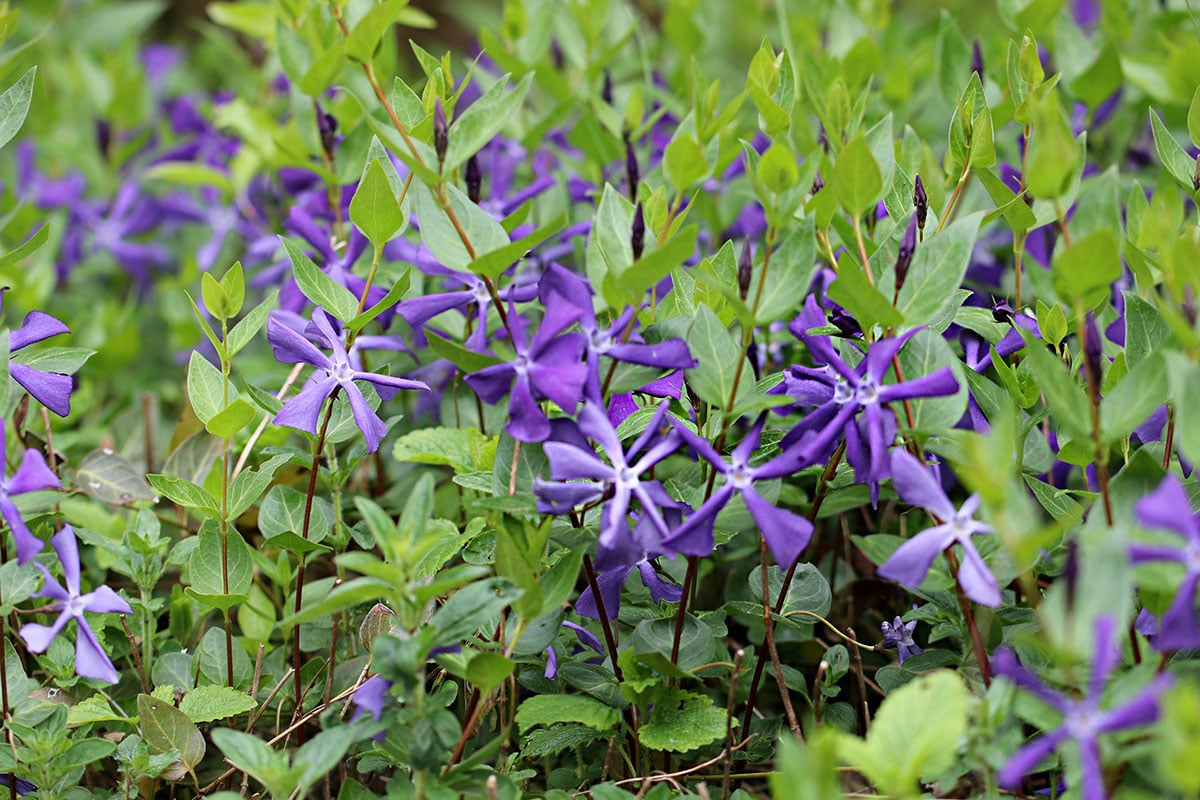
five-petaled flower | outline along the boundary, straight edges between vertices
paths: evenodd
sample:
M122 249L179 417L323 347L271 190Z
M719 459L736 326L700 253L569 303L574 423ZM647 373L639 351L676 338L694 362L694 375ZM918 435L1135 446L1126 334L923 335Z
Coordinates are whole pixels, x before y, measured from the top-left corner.
M881 622L881 630L883 638L882 646L886 649L896 648L898 652L898 660L901 664L911 656L923 653L922 648L914 642L913 635L917 625L917 619L905 623L900 616L896 616L890 625L886 620Z
M34 563L45 575L45 583L37 595L56 600L59 615L51 627L31 622L21 627L20 633L30 652L43 653L71 619L75 619L77 623L75 669L78 675L112 684L119 680L118 673L83 616L84 612L132 614L131 606L110 588L103 585L86 594L81 594L80 581L80 564L75 533L69 524L65 526L50 539L62 565L66 588L59 584L42 564Z
M1155 723L1159 716L1158 698L1171 684L1171 677L1164 673L1157 674L1150 684L1128 701L1114 708L1101 709L1104 685L1120 660L1120 651L1112 637L1117 622L1111 615L1102 615L1094 623L1094 652L1086 695L1081 699L1054 690L1018 661L1010 650L1000 650L993 659L993 674L1009 679L1059 711L1064 718L1060 726L1026 744L1007 762L998 775L999 785L1010 790L1017 790L1023 778L1046 756L1066 740L1074 740L1078 745L1082 779L1081 786L1083 800L1103 800L1107 797L1098 739L1101 734Z
M355 381L372 383L382 400L389 400L401 389L418 389L429 391L429 387L420 381L361 371L353 364L345 346L322 307L317 307L303 335L287 325L282 318L272 314L267 324L268 340L273 349L276 359L284 363L308 363L319 370L296 396L287 401L274 419L274 423L316 434L319 414L326 399L339 389L345 393L350 403L354 418L366 441L369 452L375 452L387 430L386 425L370 406ZM331 350L333 355L326 355L315 345L314 341Z
M963 557L958 572L958 581L964 593L977 603L994 608L1001 604L1001 594L995 578L982 559L971 538L975 534L994 533L992 527L973 518L980 504L979 495L972 495L957 509L949 499L929 469L906 451L897 448L892 455L893 484L901 499L908 503L925 509L938 520L938 524L921 532L904 542L878 570L878 576L915 588L923 581L938 553L955 544L962 546Z

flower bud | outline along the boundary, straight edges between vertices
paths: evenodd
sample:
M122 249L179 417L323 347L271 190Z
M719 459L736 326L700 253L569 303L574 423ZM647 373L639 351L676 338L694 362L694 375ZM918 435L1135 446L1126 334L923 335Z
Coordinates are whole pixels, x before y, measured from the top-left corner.
M629 196L631 200L636 200L637 194L637 190L640 179L640 174L638 160L629 134L627 131L624 136L624 140L626 152L626 174Z
M917 244L917 216L914 212L910 217L909 222L900 243L894 268L895 278L895 288L898 293L905 282Z
M1093 314L1089 311L1086 316L1084 329L1081 333L1087 379L1093 398L1099 398L1102 374L1102 365L1103 357L1101 336Z
M440 164L444 161L448 145L448 122L440 98L435 100L435 106L433 118L433 129L434 147Z
M814 196L822 190L825 185L823 179L819 170L815 174L810 189L810 194Z
M612 105L613 101L613 85L611 73L608 69L604 69L601 94L601 98L607 105Z
M1015 317L1015 312L1011 305L1005 299L994 303L992 310L993 319L998 323L1011 323Z
M751 243L748 237L743 244L738 261L737 276L737 281L740 298L744 301L747 299L751 281L753 265L753 261Z
M918 229L923 232L927 219L929 207L927 195L920 175L918 174L915 179L913 199Z
M1194 191L1200 191L1200 158L1197 158L1192 181Z
M643 206L640 201L636 204L631 231L631 246L635 262L641 258L644 248L645 232L646 232Z
M479 204L481 196L482 179L476 155L472 155L467 161L465 166L464 175L468 198L473 202Z
M982 83L984 79L984 69L982 53L979 41L975 40L973 44L971 67L971 71L978 74Z
M321 109L319 105L314 101L318 130L322 148L328 158L332 159L334 150L337 125L336 118Z

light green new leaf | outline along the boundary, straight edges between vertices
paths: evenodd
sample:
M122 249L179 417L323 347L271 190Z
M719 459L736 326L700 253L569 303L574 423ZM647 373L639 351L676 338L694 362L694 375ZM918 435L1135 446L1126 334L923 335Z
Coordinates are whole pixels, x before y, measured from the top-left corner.
M838 278L830 287L828 293L830 298L850 311L866 330L877 324L886 327L902 324L906 319L880 291L869 283L865 274L853 258L844 254L839 260Z
M382 247L404 226L405 218L382 166L378 160L370 160L349 206L351 220L375 247Z
M244 692L225 686L206 685L197 687L185 694L178 708L194 723L210 722L223 719L250 711L256 707L254 699Z
M511 91L506 91L510 76L506 74L497 79L487 91L459 116L454 119L450 132L443 171L448 174L483 148L505 125L518 118L521 105L529 90L534 75L531 71L525 75Z
M1190 193L1195 192L1193 182L1196 172L1196 161L1178 143L1171 135L1156 112L1151 108L1150 118L1155 147L1159 160L1171 175ZM1191 118L1189 111L1189 126Z
M408 4L408 0L385 0L367 12L345 39L345 52L348 57L361 63L369 63L387 30L396 22L401 13Z
M860 133L843 148L835 163L832 177L833 189L843 209L849 214L856 217L864 213L878 200L883 188L882 176L878 165L862 133Z
M1052 281L1055 292L1065 301L1080 299L1088 306L1102 293L1106 296L1111 283L1119 278L1122 272L1119 246L1113 231L1106 228L1099 228L1073 243L1071 247L1058 249L1051 265Z
M707 695L670 688L661 688L655 695L647 720L638 729L638 740L649 749L677 752L692 750L715 742L724 737L726 726L724 709L717 707Z

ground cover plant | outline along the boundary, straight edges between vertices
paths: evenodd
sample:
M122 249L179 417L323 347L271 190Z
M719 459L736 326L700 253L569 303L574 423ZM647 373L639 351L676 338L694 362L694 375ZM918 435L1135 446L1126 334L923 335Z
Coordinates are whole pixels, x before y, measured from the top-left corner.
M0 6L0 276L5 326L0 332L0 516L0 791L12 797L520 798L1195 797L1200 746L1200 519L1192 465L1200 456L1200 222L1200 20L1185 0L1001 0L993 6L833 0L747 4L708 0L509 0L445 11L392 0L211 2L198 17L174 17L155 1L53 0Z

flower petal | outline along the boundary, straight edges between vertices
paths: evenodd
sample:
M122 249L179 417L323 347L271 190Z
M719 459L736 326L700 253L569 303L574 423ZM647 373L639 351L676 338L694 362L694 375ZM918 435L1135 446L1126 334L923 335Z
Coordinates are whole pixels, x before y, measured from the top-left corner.
M914 589L918 587L925 578L936 556L955 540L955 533L948 525L939 525L921 532L903 543L876 572L880 577L897 582Z
M743 489L742 495L746 505L776 561L782 568L787 569L799 558L811 539L813 528L811 523L804 517L788 510L775 507L766 501L752 485Z
M955 515L957 510L951 502L929 468L901 447L892 452L891 462L893 486L902 500L911 505L923 508L943 520L949 520Z
M101 647L94 634L84 619L80 615L77 619L77 628L75 670L77 674L83 677L114 684L120 680L115 667L108 656Z

